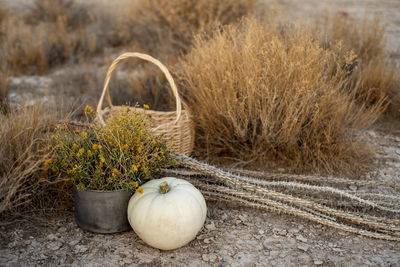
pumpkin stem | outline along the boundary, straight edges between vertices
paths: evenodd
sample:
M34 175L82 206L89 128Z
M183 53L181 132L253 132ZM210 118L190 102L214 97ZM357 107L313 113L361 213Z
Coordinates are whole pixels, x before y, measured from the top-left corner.
M169 192L170 190L170 189L167 182L166 181L162 181L164 182L160 183L159 188L160 188L159 191L161 194L165 194Z

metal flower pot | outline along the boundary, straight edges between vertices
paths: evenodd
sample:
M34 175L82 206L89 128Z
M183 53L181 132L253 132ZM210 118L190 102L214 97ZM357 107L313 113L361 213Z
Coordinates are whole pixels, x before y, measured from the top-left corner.
M75 194L74 201L75 199L75 219L78 226L85 230L98 233L115 233L129 230L131 228L127 219L127 208L129 200L133 193L124 191L98 191L94 190L80 191L74 188Z

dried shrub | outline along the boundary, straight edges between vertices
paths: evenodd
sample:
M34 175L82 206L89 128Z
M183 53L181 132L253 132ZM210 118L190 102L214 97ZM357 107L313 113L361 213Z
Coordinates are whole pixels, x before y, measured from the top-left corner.
M0 65L0 113L5 113L8 111L9 107L8 97L9 85L7 69L5 67L1 67Z
M250 14L255 11L258 2L254 0L181 0L175 1L161 0L138 0L133 2L130 12L130 17L134 20L126 25L133 25L133 35L140 40L143 48L154 55L160 55L164 54L173 55L179 52L187 52L192 44L194 35L199 33L208 32L217 26L229 24L237 21L242 17ZM129 33L129 30L124 31Z
M365 16L360 20L351 17L345 13L338 13L331 16L325 14L321 17L317 18L315 25L315 29L319 38L327 49L334 49L335 44L340 42L342 46L342 51L353 51L357 55L357 59L352 66L352 74L349 80L348 90L353 92L357 96L358 102L364 105L369 106L382 101L386 103L387 109L385 113L386 117L400 116L399 105L400 85L399 72L395 65L389 59L386 49L386 26L378 16L373 17Z
M11 17L1 25L2 31L5 36L0 48L0 54L13 73L43 73L52 67L65 62L68 60L76 59L80 56L93 54L99 50L99 46L96 42L96 36L90 30L85 28L72 33L69 30L64 19L59 18L56 23L40 23L36 25L27 25L17 17Z
M354 91L357 99L368 107L374 106L375 104L384 101L386 106L392 106L389 108L393 108L395 103L399 101L398 96L400 92L400 73L397 67L380 58L376 58L365 64L359 65L351 77L350 88L349 90ZM394 110L392 110L386 113L392 114Z
M11 111L5 115L0 115L0 189L0 214L6 212L13 211L33 205L51 205L52 203L43 203L48 191L44 189L50 182L47 178L47 174L43 168L43 164L48 156L47 148L49 132L53 129L56 116L54 112L50 112L40 105L36 105L31 108L25 108L15 111Z
M281 164L297 172L310 171L328 173L340 172L354 174L363 167L368 160L368 152L356 135L358 131L373 123L382 107L378 104L368 109L359 106L352 95L345 92L344 86L347 73L341 66L340 55L335 54L333 50L325 50L309 31L290 27L283 30L261 24L251 20L213 33L214 37L199 37L190 53L182 59L177 74L180 78L180 85L186 89L185 96L196 126L196 143L198 155L211 158L226 157L265 166L267 161Z
M31 24L38 24L42 22L49 23L56 23L60 18L64 19L68 27L75 28L80 27L91 22L92 18L91 14L89 12L89 6L82 4L78 4L73 0L35 0L32 6L29 10L25 17L25 21Z
M329 48L339 40L343 42L344 47L348 50L353 50L357 55L360 60L367 62L375 58L381 58L385 56L386 38L386 26L378 16L373 17L365 16L360 20L352 17L347 14L348 13L337 13L332 16L325 14L321 17L317 17L315 24L315 30L318 34L324 45Z

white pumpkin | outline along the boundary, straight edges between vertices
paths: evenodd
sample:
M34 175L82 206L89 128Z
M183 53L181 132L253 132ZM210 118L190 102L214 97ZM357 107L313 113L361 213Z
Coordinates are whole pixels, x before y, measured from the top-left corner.
M133 229L140 238L150 246L164 250L169 250L181 247L193 240L202 227L206 219L207 207L203 196L198 189L188 182L184 180L172 177L164 177L164 178L152 180L143 185L143 194L135 193L130 199L127 212L128 216L128 220Z

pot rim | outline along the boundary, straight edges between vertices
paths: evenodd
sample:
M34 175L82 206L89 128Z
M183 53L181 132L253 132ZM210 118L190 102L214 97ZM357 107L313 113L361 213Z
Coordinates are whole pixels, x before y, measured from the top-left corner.
M96 190L92 189L86 190L78 190L75 184L74 185L74 190L78 192L86 192L103 193L113 193L124 192L129 193L133 193L136 191L127 191L122 189L116 190L102 191L104 190Z

